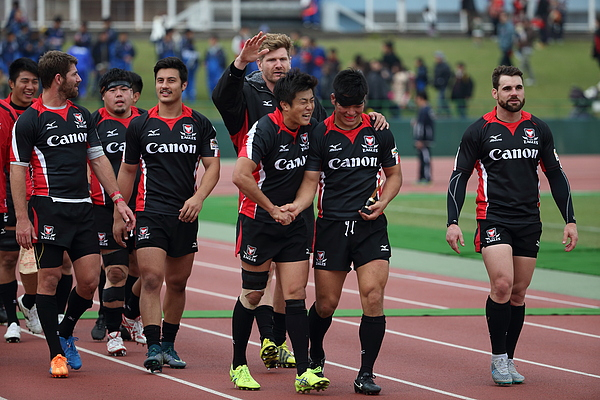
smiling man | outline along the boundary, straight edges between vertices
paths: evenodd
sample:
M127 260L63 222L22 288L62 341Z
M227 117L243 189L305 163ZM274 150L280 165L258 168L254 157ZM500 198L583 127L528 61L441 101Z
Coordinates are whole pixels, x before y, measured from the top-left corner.
M154 68L156 94L159 104L131 122L126 134L126 146L118 177L126 201L136 195L136 246L141 283L141 296L140 307L148 349L144 366L152 372L161 372L163 365L180 369L187 365L173 348L185 305L185 290L197 249L198 215L206 198L217 184L220 171L219 148L214 127L206 117L182 104L182 93L186 89L188 72L184 63L176 57L168 57L158 61ZM114 239L124 247L124 240L129 236L115 213ZM133 187L139 164L142 174L138 188ZM196 180L200 163L204 168L204 173L198 184ZM163 282L167 284L164 299L161 305L161 293Z
M293 70L278 80L274 87L274 94L278 104L275 112L261 118L250 130L246 136L246 142L241 148L232 179L243 195L240 202L237 230L236 252L240 255L242 267L242 290L234 309L234 315L250 315L258 306L267 286L271 263L274 262L285 303L285 316L287 329L295 353L297 373L295 387L297 392L319 391L328 388L329 380L316 374L309 368L308 351L308 319L305 302L309 268L308 261L310 250L307 245L307 235L306 224L302 217L294 220L290 213L282 213L278 207L292 201L301 182L309 146L309 134L317 121L311 118L315 103L314 92L317 80L312 76ZM230 372L230 378L239 389L257 390L261 387L249 374L245 353L250 334L247 324L244 330L233 320L234 342L234 357Z
M100 252L96 233L93 228L93 212L88 188L87 161L107 192L114 193L119 191L113 170L103 151L89 110L72 103L69 99L76 97L81 79L78 74L76 58L60 51L49 51L42 56L38 64L43 93L37 101L23 113L14 126L12 146L10 179L16 217L16 240L25 249L34 248L38 270L38 283L36 301L39 316L50 352L51 364L50 372L53 377L68 377L67 363L74 369L81 369L81 360L74 343L73 331L79 318L92 304L93 295L98 283L100 267ZM55 293L60 276L64 250L71 257L77 282L69 297L67 309L62 322L58 325L58 308ZM136 218L121 198L113 198L119 219L124 220L128 229L132 229ZM26 177L30 169L33 183L32 195L28 203L26 197Z
M492 347L491 364L492 380L499 385L521 384L526 378L516 370L513 357L525 317L525 296L534 272L542 229L539 208L539 183L538 166L546 174L555 201L566 223L563 235L563 243L567 252L575 248L578 237L569 185L556 153L550 128L543 121L522 109L526 101L521 70L511 66L498 66L492 73L492 95L497 103L496 107L467 128L460 143L448 190L447 212L448 216L446 240L453 250L460 254L459 245L464 246L464 238L458 223L460 212L464 202L468 179L475 169L478 174L475 245L476 251L481 253L489 277L491 288L486 304L486 318Z

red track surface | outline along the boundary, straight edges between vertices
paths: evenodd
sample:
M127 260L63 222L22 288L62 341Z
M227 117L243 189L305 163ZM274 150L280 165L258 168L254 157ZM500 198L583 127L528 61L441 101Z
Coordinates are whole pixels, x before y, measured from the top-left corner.
M528 316L516 354L518 370L526 376L526 384L500 388L492 383L489 371L489 342L484 317L448 317L387 317L387 331L382 350L375 366L376 382L383 387L381 396L391 399L542 399L600 399L600 316ZM177 399L188 398L201 399L234 398L244 399L299 398L293 388L295 369L266 370L258 358L258 334L254 331L248 357L253 376L263 387L258 393L236 390L227 377L231 355L231 319L184 319L178 337L176 349L189 366L183 370L164 369L162 374L151 375L142 367L146 348L128 342L128 356L120 358L106 356L106 343L91 340L90 333L94 320L79 321L74 335L81 337L77 343L83 362L82 370L70 372L69 379L51 379L48 373L49 363L47 347L44 338L23 333L21 344L0 343L0 399L143 399L154 398ZM386 290L386 308L484 308L487 285L481 282L417 273L394 268ZM232 244L202 240L188 288L187 310L232 310L240 286L239 261L234 257ZM309 395L332 399L361 398L353 393L352 383L359 363L358 318L335 318L325 341L327 355L326 376L333 382L327 391ZM575 158L565 156L562 160L574 190L599 190L599 157L591 157L583 167L573 165ZM534 291L529 291L528 308L572 307L571 302L600 308L600 301ZM339 309L360 309L354 275L350 273ZM435 183L430 187L417 187L421 191L445 190L446 181L448 160L441 159L434 165ZM219 192L230 194L229 172L224 168ZM411 163L405 163L405 182L410 182L415 170ZM311 304L315 296L309 283L307 304ZM441 285L438 280L462 285ZM407 183L404 192L414 185Z

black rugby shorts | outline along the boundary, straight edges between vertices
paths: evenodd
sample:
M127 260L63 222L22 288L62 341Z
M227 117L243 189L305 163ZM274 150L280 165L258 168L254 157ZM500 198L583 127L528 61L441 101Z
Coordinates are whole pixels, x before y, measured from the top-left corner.
M482 248L498 244L509 244L512 248L513 256L531 257L536 259L539 249L539 242L542 231L542 226L541 222L526 223L508 222L505 221L501 222L488 220L478 220L474 240L476 252L480 253Z

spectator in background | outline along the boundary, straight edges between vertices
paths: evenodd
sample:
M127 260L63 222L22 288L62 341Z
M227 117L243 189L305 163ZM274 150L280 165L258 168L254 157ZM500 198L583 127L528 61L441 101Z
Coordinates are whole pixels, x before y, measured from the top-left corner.
M62 27L62 16L55 16L53 26L47 29L45 33L46 43L47 50L60 50L61 52L65 41L65 33Z
M600 16L597 16L595 22L595 28L596 28L593 39L592 53L592 57L596 59L600 67Z
M19 44L16 37L15 33L8 31L5 39L0 44L0 67L5 74L8 74L8 69L11 63L16 59L21 57L21 52L19 48Z
M356 54L351 65L351 69L356 69L362 71L365 76L369 69L367 62L366 62L361 54Z
M9 14L9 16L5 25L5 29L9 30L8 29L13 21L15 20L15 15L18 10L20 11L20 5L18 0L14 0L16 1L13 1L11 10Z
M6 32L12 32L18 35L24 26L29 26L27 19L24 15L22 10L19 7L11 12L12 16L9 20L6 25Z
M392 71L392 67L402 64L401 60L397 55L394 50L394 43L391 41L385 41L383 44L383 54L381 62L384 68L388 70L388 71Z
M432 37L437 36L437 17L436 13L427 6L423 9L422 15L423 19L427 27L427 31L429 36Z
M96 76L94 87L94 93L99 93L98 82L101 76L102 76L108 71L110 63L110 44L108 40L109 33L105 31L101 31L98 35L98 38L92 49L92 56L94 64Z
M303 9L302 12L302 18L304 27L317 28L320 26L320 0L301 0L300 4Z
M500 14L504 9L504 0L488 0L488 15L493 26L493 31L492 36L495 37L498 35L498 25L500 21Z
M107 35L108 41L111 46L116 42L118 38L118 34L117 33L112 26L112 20L110 16L103 18L103 31L107 33Z
M415 88L416 92L425 91L427 87L428 83L428 71L427 67L424 62L423 58L417 57L415 63Z
M434 132L435 116L428 102L428 97L426 92L417 92L415 99L418 109L417 117L413 122L413 138L419 161L419 178L417 183L422 184L430 184L432 179L431 168L431 150L434 140Z
M540 40L543 45L547 45L549 37L548 28L548 21L550 13L550 0L538 0L537 8L535 12L535 16L537 20L537 26L539 30L539 36Z
M7 76L1 68L0 70L0 99L4 99L5 98L9 95L11 91L8 83L8 79Z
M532 85L536 82L530 61L531 54L533 53L533 47L536 36L530 20L525 17L521 22L515 26L517 50L516 56L520 64L520 69L527 76L524 80L525 85Z
M226 59L224 51L219 43L219 39L216 34L212 34L209 39L209 47L206 52L205 59L208 89L208 95L211 96L213 91L225 69L226 65Z
M188 70L188 84L186 89L182 94L183 101L196 101L196 75L199 67L200 59L199 54L195 47L194 34L190 29L186 29L180 43L181 58Z
M322 75L322 67L325 62L326 53L324 49L316 44L316 42L314 38L307 36L303 36L301 39L301 47L298 56L301 61L300 69L301 71L313 76L320 82ZM314 90L315 97L321 99L320 87L319 83Z
M505 65L509 66L513 65L512 60L512 56L514 43L516 38L516 33L515 28L507 13L503 11L500 15L500 22L498 26L498 45L501 52L501 57L499 65Z
M87 21L86 21L81 22L81 23L77 33L75 33L74 40L76 42L80 43L80 45L87 48L91 50L92 46L92 35L89 33L88 29L88 25Z
M446 95L447 88L452 75L451 67L446 62L444 53L440 51L435 51L435 58L434 77L433 86L438 91L437 104L437 112L438 116L450 117L450 110Z
M466 72L466 68L464 62L458 62L456 65L456 69L454 77L454 81L451 93L451 99L455 106L458 117L463 119L467 117L467 102L472 96L474 85L473 81L469 74Z
M122 69L127 71L131 71L132 69L133 60L136 54L136 52L132 42L130 41L126 32L119 32L117 41L111 46L110 57L110 64L111 68L117 68Z
M392 67L392 84L391 86L392 98L399 110L407 108L411 100L412 94L412 89L414 81L414 74L405 68L401 63ZM398 112L398 116L400 116L400 112Z
M549 32L551 40L556 41L562 41L564 33L564 26L566 14L566 0L553 0L551 3L551 9L548 22L549 26Z
M328 98L333 91L333 81L335 77L340 70L341 69L341 65L336 48L330 48L327 55L326 60L324 64L322 69L321 90L324 99ZM327 107L323 106L327 109Z
M68 49L67 53L78 59L77 70L82 82L79 83L79 92L77 98L79 99L83 99L87 97L89 82L95 67L93 58L90 49L88 48L82 43L76 40L73 46Z
M387 109L389 105L388 103L389 97L388 97L390 90L386 74L380 61L375 59L372 59L369 64L369 71L366 75L367 84L369 89L367 96L370 106L376 109Z
M161 39L156 42L155 49L157 56L158 60L168 57L180 57L180 50L178 44L175 40L175 31L172 27L166 30L165 35Z
M478 16L474 0L461 0L461 14L466 18L467 22L467 36L471 36L473 31L473 22L474 18Z

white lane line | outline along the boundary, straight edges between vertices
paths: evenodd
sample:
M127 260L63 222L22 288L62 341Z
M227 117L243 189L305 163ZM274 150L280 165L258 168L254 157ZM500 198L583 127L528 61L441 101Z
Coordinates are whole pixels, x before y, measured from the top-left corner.
M552 330L579 335L593 338L600 339L600 335L596 335L583 332L575 331L567 329L549 326L547 325L538 324L529 322L525 322L525 325L527 325L540 328Z
M489 292L489 287L464 284L437 279L390 272L389 276L398 278L423 282L440 285L485 292ZM533 299L556 303L580 307L596 309L600 308L599 306L576 302L555 299L542 296L530 295L525 296L529 299Z
M489 356L491 352L450 343L418 336L408 334L386 329L386 333L421 341L445 346L477 353L484 354ZM597 375L575 370L560 367L528 360L515 358L515 360L521 362L561 371L600 379L600 375ZM360 323L337 318L333 318L334 321L356 326L360 326Z
M227 399L234 400L243 400L243 399L226 394L191 382L162 373L154 374L157 377L169 380L181 384ZM146 368L128 362L123 359L99 353L88 349L77 344L77 351L95 356L99 358L119 364L142 372L149 373ZM45 336L23 331L23 332L45 340Z
M384 296L385 300L392 301L423 307L437 309L442 309L446 310L450 308L447 307L428 303L419 302L390 296ZM229 272L233 272L239 274L239 268L229 267L217 264L194 260L194 265L225 271ZM356 290L342 288L343 292L357 295L360 293ZM314 286L314 283L310 282L309 281L308 286ZM272 279L276 279L275 277Z

